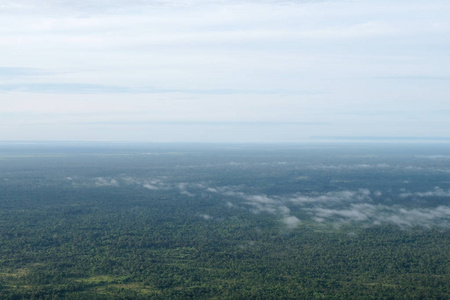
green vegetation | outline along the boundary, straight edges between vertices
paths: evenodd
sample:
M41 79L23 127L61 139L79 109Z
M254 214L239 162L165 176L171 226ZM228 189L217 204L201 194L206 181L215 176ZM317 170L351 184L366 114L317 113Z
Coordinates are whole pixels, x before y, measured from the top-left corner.
M2 167L0 210L0 298L5 299L383 299L450 299L450 229L442 226L419 226L401 227L388 223L375 225L362 222L338 222L332 218L319 223L313 220L307 207L291 207L290 213L303 221L296 226L288 227L280 221L280 214L262 210L256 213L248 208L237 192L227 198L226 194L208 193L197 182L222 185L248 177L244 190L254 194L257 186L264 184L265 192L300 181L306 191L317 189L321 182L331 182L340 176L355 184L359 174L342 174L295 171L292 165L268 168L264 174L259 168L226 171L230 166L189 168L194 158L159 160L159 164L134 156L109 157L103 161L88 155L84 158L77 154L69 158L34 158L25 163L21 160L6 160ZM431 187L448 179L446 173L429 179ZM131 183L130 174L138 178L151 178L138 184ZM437 197L430 202L442 205L446 199ZM162 178L170 183L164 185L153 178ZM190 183L191 190L187 190L181 183ZM420 174L415 173L407 176L420 178ZM111 176L99 181L99 176ZM382 186L379 181L371 185Z

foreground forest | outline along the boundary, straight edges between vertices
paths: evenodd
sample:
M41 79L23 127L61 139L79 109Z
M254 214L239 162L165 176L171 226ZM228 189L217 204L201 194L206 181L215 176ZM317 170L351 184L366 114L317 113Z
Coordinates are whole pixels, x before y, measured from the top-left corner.
M450 147L445 145L431 146L401 145L239 146L170 145L38 144L27 145L1 144L0 152L0 298L5 299L338 299L450 299Z

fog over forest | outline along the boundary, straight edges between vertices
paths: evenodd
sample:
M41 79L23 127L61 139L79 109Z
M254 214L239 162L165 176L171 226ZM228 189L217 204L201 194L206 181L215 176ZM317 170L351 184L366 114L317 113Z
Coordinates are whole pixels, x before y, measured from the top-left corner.
M224 298L265 298L290 299L338 298L358 299L369 297L445 298L450 296L448 245L450 241L450 164L448 144L396 143L331 143L279 145L208 144L39 143L0 143L0 217L1 253L0 295L6 299L55 297L109 299Z

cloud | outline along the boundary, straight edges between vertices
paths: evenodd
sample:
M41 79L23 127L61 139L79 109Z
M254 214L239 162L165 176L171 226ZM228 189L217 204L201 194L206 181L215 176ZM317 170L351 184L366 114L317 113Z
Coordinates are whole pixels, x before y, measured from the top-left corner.
M316 165L308 167L311 169L318 170L345 170L350 169L348 170L365 169L371 169L375 168L376 169L380 168L382 169L392 167L388 164L383 163L380 163L376 164L350 164L330 165Z
M406 193L404 193L400 194L400 197L404 197L402 198L414 196L415 197L450 197L450 189L448 190L447 191L439 187L435 187L433 190L424 192Z
M279 216L282 223L291 229L301 225L300 219L292 214L299 213L309 215L311 220L318 223L340 224L351 223L358 223L371 226L391 224L402 228L419 227L429 228L434 227L450 228L450 206L444 206L421 208L406 208L399 205L374 204L372 197L382 197L383 193L377 190L373 192L368 189L348 190L323 193L317 192L292 196L286 195L271 196L263 194L250 194L240 191L246 187L234 187L230 186L218 187L203 187L208 191L239 200L233 203L226 199L227 206L231 208L237 206L246 207L254 214L267 213ZM449 197L450 192L437 187L433 191L419 192L399 195L414 195L422 197L436 196Z
M419 226L430 227L434 226L447 227L450 225L450 207L446 206L440 206L435 208L413 209L405 209L401 208L391 215L383 216L378 217L382 219L387 222L391 222L397 225L402 227L407 226Z
M193 197L196 195L192 193L187 190L187 188L189 185L189 184L185 182L181 182L177 184L177 188L180 190L180 194L183 194L188 196Z
M90 0L82 1L62 0L5 0L0 3L0 56L7 58L0 67L0 92L7 93L11 101L3 111L32 113L21 118L21 126L12 125L0 133L0 139L89 140L122 140L169 141L296 142L302 138L348 132L370 136L429 134L446 136L449 120L437 111L449 111L450 105L446 100L448 71L442 64L447 57L449 25L447 13L449 4L444 1L339 1L175 0ZM228 122L243 121L239 128L208 131L208 125L188 132L175 127L141 131L137 122L161 120L179 122L187 121L204 122L214 120ZM301 122L309 126L307 131L294 126L249 128L245 121L274 122ZM41 120L41 114L55 113L61 117L47 126L35 127ZM371 110L374 102L381 115L362 116L361 112ZM81 116L68 118L67 112L80 112ZM361 164L360 168L381 167ZM116 124L124 124L119 131Z
M321 193L312 193L309 195L301 195L289 198L288 201L294 204L319 203L333 203L346 202L367 201L371 201L370 197L371 193L369 189L360 189L356 191L351 191L349 190L333 192Z
M33 76L42 75L46 74L46 72L42 70L33 68L13 67L0 67L0 77L11 78L11 77L15 78L20 77L26 77Z
M442 205L434 207L407 208L397 204L375 204L372 197L383 197L383 193L379 190L374 191L364 188L356 190L346 190L322 193L317 192L301 193L290 195L270 195L244 192L248 189L245 185L237 186L213 186L204 182L199 183L185 182L171 183L166 177L156 178L139 178L128 176L121 176L116 178L104 177L97 177L93 179L96 186L103 187L115 187L123 185L133 185L150 190L177 190L182 194L191 197L203 197L208 192L222 198L226 207L230 209L245 209L255 214L268 214L276 216L283 225L290 230L294 229L300 225L305 218L317 223L334 225L356 223L366 226L394 225L404 229L415 227L430 228L435 227L450 228L450 206ZM436 187L430 191L399 194L399 197L450 197L450 190L446 190ZM198 216L206 220L212 220L213 216L201 212ZM76 183L78 177L66 177L65 179Z
M251 89L253 90L245 89L166 89L151 87L139 87L112 85L106 85L83 83L22 83L20 84L0 84L0 91L7 92L39 93L48 94L164 94L168 93L175 94L179 93L188 94L219 95L244 94L249 94L262 95L294 93L298 94L303 92L296 90L270 89ZM0 70L0 76L10 77L15 75L13 71L8 72ZM16 76L23 75L27 74L16 70ZM310 92L304 91L304 93L312 93Z
M126 185L133 185L141 187L150 190L167 190L171 188L170 184L166 182L161 178L155 178L151 179L145 178L139 178L128 176L119 176L121 177L112 178L100 177L94 178L95 186L112 186L114 187ZM72 176L71 181L75 180Z
M213 217L207 214L200 214L200 217L206 220L212 220L213 218Z
M140 91L124 87L111 85L103 85L80 83L41 83L37 84L33 83L25 83L23 84L6 84L0 85L0 91L7 92L22 92L29 93L62 94L87 94L110 93L131 93Z
M229 201L228 202L227 200L226 205L228 208L232 208L236 206L235 205Z
M161 179L155 178L151 179L147 179L145 178L143 179L134 179L134 184L136 184L150 190L167 190L171 188L169 183L168 183Z
M278 197L270 197L264 194L247 194L239 190L239 187L223 186L225 187L209 187L203 186L206 190L206 191L229 197L240 199L240 203L235 204L226 199L226 207L231 208L238 206L246 206L253 214L267 213L280 216L282 221L288 228L292 229L296 227L300 224L300 220L296 217L291 215L291 211L289 207L285 205L285 199Z
M377 205L360 203L358 204L351 204L349 208L334 209L318 207L306 209L312 214L314 220L321 223L327 221L344 223L355 222L364 222L375 225L388 224L396 225L403 228L414 227L423 227L430 228L435 226L448 228L450 225L450 207L446 206L441 206L429 208L424 208L408 209L396 206Z
M116 187L120 185L116 179L110 179L102 177L98 177L96 178L95 179L95 185L98 186L112 186Z
M266 205L276 204L278 202L273 199L270 198L265 195L247 195L243 197L251 203L257 203L261 204Z
M287 216L282 219L283 222L287 227L292 229L298 226L301 222L297 217L293 216Z
M450 160L450 155L415 155L416 158L426 159L437 160Z
M346 209L332 209L319 207L315 208L307 209L308 210L313 211L314 217L315 215L316 220L324 220L328 218L335 217L346 220L353 221L365 221L369 219L374 213L374 206L369 204L351 204L350 208Z
M250 211L257 214L262 213L268 213L278 215L282 217L282 221L289 229L293 229L297 227L301 222L296 216L291 215L291 209L285 205L285 199L277 197L269 197L266 195L247 195L243 193L235 193L240 197L244 199L243 204L250 206Z
M157 190L160 188L154 185L149 184L147 183L148 184L143 184L143 187L147 189L153 190Z
M391 169L395 170L428 171L443 173L449 173L450 169L434 167L432 166L404 165L400 164L394 165L383 163L378 163L374 164L350 164L328 165L312 165L307 168L314 170L354 170L377 169ZM408 138L406 137L402 138L394 137L389 138L390 139L399 141L404 140L411 139L427 141L442 141L449 140L450 142L450 137L424 137ZM445 159L444 156L438 156L434 159ZM371 136L366 139L370 140ZM340 139L338 136L336 139ZM334 138L328 138L332 140ZM349 138L350 140L353 138Z

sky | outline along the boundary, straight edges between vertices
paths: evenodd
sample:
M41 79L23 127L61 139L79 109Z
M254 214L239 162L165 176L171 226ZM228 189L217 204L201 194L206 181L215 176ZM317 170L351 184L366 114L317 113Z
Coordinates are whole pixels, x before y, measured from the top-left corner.
M87 0L83 1L63 0L0 0L0 140L177 142L283 142L301 142L316 137L408 137L423 138L450 137L450 2L446 0L373 1L367 0L304 1L298 0L229 0Z

